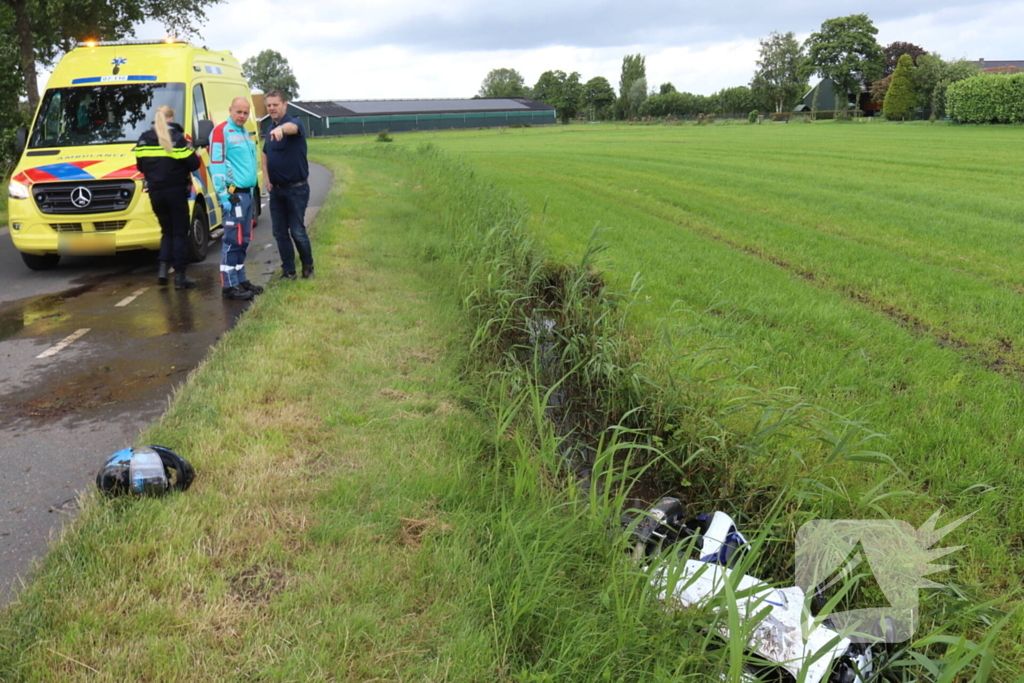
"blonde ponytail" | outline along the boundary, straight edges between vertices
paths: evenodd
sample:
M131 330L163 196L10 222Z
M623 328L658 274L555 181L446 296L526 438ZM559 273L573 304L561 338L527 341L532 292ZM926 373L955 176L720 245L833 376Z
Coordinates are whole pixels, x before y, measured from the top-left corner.
M166 105L161 105L156 112L154 122L154 128L160 145L165 151L170 152L173 150L173 146L167 121L169 119L173 119L174 115L173 109Z

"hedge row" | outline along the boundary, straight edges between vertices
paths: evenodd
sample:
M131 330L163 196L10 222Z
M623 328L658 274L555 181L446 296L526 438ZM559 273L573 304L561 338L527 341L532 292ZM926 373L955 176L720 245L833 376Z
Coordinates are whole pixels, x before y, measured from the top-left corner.
M1024 123L1024 73L1010 75L988 74L965 79L949 85L946 95L947 114L961 123Z
M816 111L770 113L771 121L778 122L787 122L791 120L800 121L808 117L814 120L826 120L833 119L844 113L843 110L818 110ZM861 112L857 111L845 110L845 112L849 114L854 117L861 117Z

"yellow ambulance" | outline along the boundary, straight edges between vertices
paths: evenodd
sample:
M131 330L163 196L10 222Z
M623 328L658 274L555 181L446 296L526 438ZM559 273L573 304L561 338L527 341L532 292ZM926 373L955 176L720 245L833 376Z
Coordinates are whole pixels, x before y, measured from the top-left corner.
M212 127L228 118L229 105L235 97L246 97L252 106L250 91L237 60L228 52L210 51L177 41L122 41L114 43L81 43L64 56L53 71L30 128L19 130L20 157L9 186L9 221L11 238L29 269L40 270L56 267L62 254L109 254L130 249L159 249L161 230L150 204L144 181L136 167L133 149L141 134L151 126L157 107L169 104L201 159L200 169L193 173L189 250L192 261L204 260L210 240L219 236L222 217L209 170L208 144ZM255 116L245 125L257 141ZM257 212L260 196L254 197Z

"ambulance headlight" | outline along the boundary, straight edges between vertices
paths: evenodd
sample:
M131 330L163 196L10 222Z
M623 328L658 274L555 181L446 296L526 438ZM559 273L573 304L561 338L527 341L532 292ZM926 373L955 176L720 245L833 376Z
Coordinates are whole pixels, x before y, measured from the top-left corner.
M30 192L28 186L18 181L12 180L9 184L9 197L12 199L28 199Z

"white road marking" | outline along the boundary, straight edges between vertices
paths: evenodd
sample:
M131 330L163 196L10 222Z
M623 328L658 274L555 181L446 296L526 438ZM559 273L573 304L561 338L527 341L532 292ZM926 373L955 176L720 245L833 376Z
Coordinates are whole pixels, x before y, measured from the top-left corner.
M124 307L128 305L148 289L148 287L144 287L137 290L127 297L116 304L115 303L115 307Z
M90 331L90 328L82 328L67 337L57 344L37 356L36 359L41 359L53 356Z

